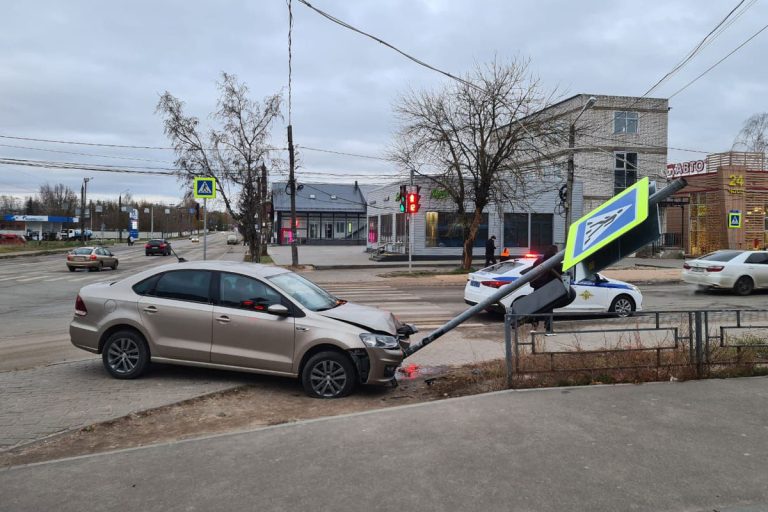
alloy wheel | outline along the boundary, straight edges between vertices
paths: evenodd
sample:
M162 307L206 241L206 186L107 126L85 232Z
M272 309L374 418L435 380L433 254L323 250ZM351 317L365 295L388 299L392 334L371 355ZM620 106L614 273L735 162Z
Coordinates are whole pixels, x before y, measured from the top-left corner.
M618 316L623 317L629 316L632 312L633 308L631 301L627 298L621 297L616 300L613 310Z
M348 377L346 372L342 365L335 361L331 360L321 360L311 369L310 376L310 380L313 391L318 395L327 398L339 395L345 387Z
M114 372L120 374L127 374L133 371L136 367L139 361L140 355L139 347L135 341L129 338L119 338L112 343L108 351L107 363Z

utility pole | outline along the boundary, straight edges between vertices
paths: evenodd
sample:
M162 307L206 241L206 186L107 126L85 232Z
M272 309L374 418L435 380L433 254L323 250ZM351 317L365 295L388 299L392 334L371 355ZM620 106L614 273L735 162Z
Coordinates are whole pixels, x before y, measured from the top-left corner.
M594 104L597 100L593 95L586 102L574 120L570 125L569 130L569 147L567 173L566 188L565 215L565 240L567 240L568 232L572 222L573 200L574 174L574 169L575 129L576 123L583 113Z
M259 263L261 256L267 256L267 238L265 235L265 230L268 223L267 220L267 167L262 162L261 171L261 199L259 220L260 226L260 248Z
M291 212L291 244L292 266L296 267L299 264L297 242L296 219L296 209L295 196L296 192L295 173L295 158L292 131L292 125L289 124L287 128L289 159L289 181Z
M121 243L122 241L122 226L121 221L122 203L121 198L122 200L122 196L120 193L118 203L118 208L117 215L118 223L119 237L118 242Z
M83 184L81 187L81 205L80 228L81 241L84 245L85 241L85 211L86 207L87 185L92 178L87 177L83 179Z

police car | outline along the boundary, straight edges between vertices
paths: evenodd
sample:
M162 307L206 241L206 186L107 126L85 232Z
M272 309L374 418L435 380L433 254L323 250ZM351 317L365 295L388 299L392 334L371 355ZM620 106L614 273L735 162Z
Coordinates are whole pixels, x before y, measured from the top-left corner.
M576 294L575 300L566 307L554 310L556 312L597 312L611 312L623 317L630 316L633 312L642 310L642 295L637 286L597 274L589 279L584 279L572 284ZM522 272L532 267L538 256L534 254L527 254L523 257L502 262L469 274L464 295L465 302L470 305L474 305L496 292L501 287L520 278ZM533 289L527 284L505 297L498 303L488 309L492 311L502 312L517 299L531 293Z

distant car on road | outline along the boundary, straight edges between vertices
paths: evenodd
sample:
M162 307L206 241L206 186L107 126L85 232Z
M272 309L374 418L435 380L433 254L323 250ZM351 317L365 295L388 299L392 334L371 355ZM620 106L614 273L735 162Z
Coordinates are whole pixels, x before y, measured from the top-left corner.
M152 239L145 243L145 255L148 256L156 254L159 254L163 256L167 256L171 254L171 244L169 240L163 239Z
M238 238L236 234L229 234L227 237L227 245L237 245L238 243Z
M580 280L572 285L577 294L573 302L564 308L556 309L555 312L611 312L623 317L631 316L633 312L642 310L643 295L637 286L597 274L593 278ZM471 305L476 304L498 291L499 288L518 279L523 271L531 268L538 255L532 255L502 262L469 274L464 294L465 302ZM501 300L501 304L495 304L489 310L502 312L516 300L534 291L528 283Z
M83 287L76 298L74 317L70 325L71 342L79 348L101 354L105 368L116 379L138 378L152 361L210 368L225 369L299 378L307 394L316 398L337 398L349 394L357 384L390 384L403 358L403 350L415 328L399 322L392 313L378 308L353 304L332 295L302 276L278 267L234 262L209 261L179 263L151 269L116 282L94 284Z
M101 271L106 267L116 270L118 266L118 258L110 251L102 247L82 247L73 250L68 253L66 263L69 271L73 272L79 268L97 271Z
M199 243L199 238L195 236L191 237L190 238L190 242L193 243Z
M756 288L768 288L768 251L720 250L692 260L686 261L683 266L682 277L684 282L708 288L717 288L732 289L737 295L749 295Z

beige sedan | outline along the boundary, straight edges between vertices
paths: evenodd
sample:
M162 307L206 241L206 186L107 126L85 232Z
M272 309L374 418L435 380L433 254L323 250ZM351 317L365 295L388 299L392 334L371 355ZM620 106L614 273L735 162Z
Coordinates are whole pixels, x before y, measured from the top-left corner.
M97 271L103 270L106 267L116 269L118 265L118 258L108 250L102 247L81 247L67 253L67 264L69 271L73 272L79 268Z
M346 396L359 384L387 384L394 380L396 370L403 360L403 350L415 328L401 323L389 311L351 303L336 297L299 275L278 267L247 263L209 261L178 263L151 269L115 282L84 286L76 297L74 318L70 325L71 342L79 348L102 355L105 368L114 378L129 379L139 377L153 361L208 368L233 370L298 378L308 395L318 398L334 398Z

